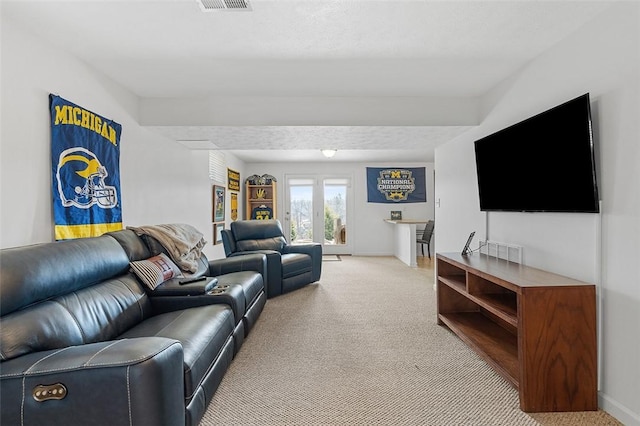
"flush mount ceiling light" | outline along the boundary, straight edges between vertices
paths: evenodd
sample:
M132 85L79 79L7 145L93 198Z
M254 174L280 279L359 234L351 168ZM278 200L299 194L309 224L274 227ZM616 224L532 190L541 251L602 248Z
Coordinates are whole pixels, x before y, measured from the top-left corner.
M249 0L196 0L200 6L202 10L206 12L219 11L251 11L252 9Z
M324 156L328 158L330 158L334 156L336 154L337 150L333 149L322 149L321 151Z

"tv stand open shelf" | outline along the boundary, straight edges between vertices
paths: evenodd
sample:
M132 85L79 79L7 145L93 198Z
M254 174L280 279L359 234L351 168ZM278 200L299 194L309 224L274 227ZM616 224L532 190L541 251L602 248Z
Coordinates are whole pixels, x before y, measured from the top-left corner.
M492 367L518 390L521 409L526 412L597 410L597 360L595 286L556 274L480 254L464 256L454 253L438 253L437 258L437 285L438 323L445 325L475 351Z

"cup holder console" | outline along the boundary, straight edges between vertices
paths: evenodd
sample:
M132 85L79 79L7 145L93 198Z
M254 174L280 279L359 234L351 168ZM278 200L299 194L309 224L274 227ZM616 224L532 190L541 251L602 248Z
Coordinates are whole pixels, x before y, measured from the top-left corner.
M228 285L217 285L206 294L212 295L216 295L225 293L230 286Z

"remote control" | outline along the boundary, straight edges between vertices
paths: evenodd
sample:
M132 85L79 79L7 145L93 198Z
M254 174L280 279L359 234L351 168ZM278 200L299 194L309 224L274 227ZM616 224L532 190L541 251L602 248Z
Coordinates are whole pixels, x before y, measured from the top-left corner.
M180 285L186 284L199 281L205 280L208 277L203 276L201 277L188 279L180 281L179 282Z

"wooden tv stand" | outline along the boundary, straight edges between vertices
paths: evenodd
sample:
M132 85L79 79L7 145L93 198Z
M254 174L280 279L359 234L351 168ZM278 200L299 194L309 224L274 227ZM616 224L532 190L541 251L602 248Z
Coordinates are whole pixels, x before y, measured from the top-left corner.
M444 324L474 350L491 366L518 390L521 409L526 412L572 411L597 410L597 354L595 285L481 254L464 256L454 253L438 253L437 258L437 310L438 324Z

